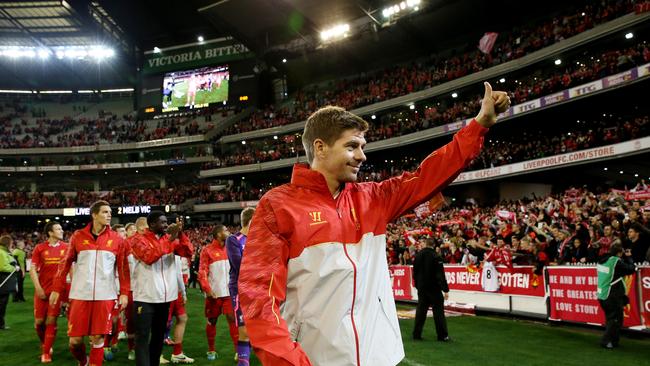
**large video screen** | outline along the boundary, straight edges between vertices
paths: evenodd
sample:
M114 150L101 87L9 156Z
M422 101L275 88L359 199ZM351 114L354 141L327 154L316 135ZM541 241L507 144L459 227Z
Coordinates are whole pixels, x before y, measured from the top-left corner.
M222 102L228 100L229 76L228 66L220 66L218 67L207 67L185 71L179 71L165 74L163 81L162 111L167 112L187 108L191 109L205 107L212 103Z

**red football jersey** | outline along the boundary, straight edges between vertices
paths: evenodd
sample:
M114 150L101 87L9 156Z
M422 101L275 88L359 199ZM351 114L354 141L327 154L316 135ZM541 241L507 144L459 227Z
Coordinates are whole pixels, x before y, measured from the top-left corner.
M52 290L53 281L58 269L59 264L63 262L68 248L68 244L64 242L60 241L54 245L50 245L49 242L44 242L36 246L32 254L31 263L31 269L38 272L39 281L46 295L49 295Z

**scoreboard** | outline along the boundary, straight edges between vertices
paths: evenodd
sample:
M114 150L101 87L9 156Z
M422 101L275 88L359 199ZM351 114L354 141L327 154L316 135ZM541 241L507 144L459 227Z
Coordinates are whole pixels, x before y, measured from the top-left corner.
M176 205L153 206L149 205L136 205L132 206L123 206L113 207L113 214L117 216L140 215L147 215L153 211L157 210L168 213L177 211ZM76 208L64 208L63 216L67 217L84 216L90 216L90 207L78 207Z

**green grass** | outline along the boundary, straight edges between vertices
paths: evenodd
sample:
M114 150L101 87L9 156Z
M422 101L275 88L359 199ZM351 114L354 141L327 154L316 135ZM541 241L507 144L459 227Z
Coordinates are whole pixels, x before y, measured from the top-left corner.
M33 326L33 285L28 276L25 281L25 303L14 303L10 301L7 309L6 324L12 328L7 331L0 331L0 365L7 366L40 365L39 342ZM184 353L189 356L196 359L195 365L231 366L235 365L233 358L235 352L229 334L226 320L223 316L219 318L217 326L216 348L220 358L210 363L206 358L207 344L205 333L204 298L199 289L189 289L186 308L189 318L183 343ZM65 333L67 319L59 317L57 337L54 347L53 360L52 365L76 365L68 349L67 337ZM105 361L104 364L117 366L126 365L135 365L135 361L128 361L127 356L127 343L124 339L119 345L119 351L113 361L109 362ZM168 360L172 352L172 347L166 345L163 350L163 354ZM250 365L262 365L257 359L252 359Z
M207 103L214 103L229 99L228 98L229 80L223 80L219 88L216 87L216 83L213 84L212 91L204 90L197 90L195 100L195 105ZM187 82L185 81L179 83L175 86L171 105L167 108L176 107L184 107L187 102ZM163 101L166 101L166 97L163 97ZM181 98L176 96L182 94Z
M414 320L401 320L400 323L407 357L400 365L410 366L429 365L560 365L650 365L650 341L646 338L635 339L624 337L618 350L610 351L601 349L598 343L601 331L565 326L553 326L538 322L520 321L503 318L483 317L448 317L448 325L452 343L437 343L432 318L427 319L423 335L425 341L415 342L410 339ZM0 365L37 365L39 354L37 337L33 329L32 288L28 278L25 284L28 303L9 303L6 318L11 330L0 332ZM189 319L184 342L184 350L187 355L196 359L195 365L233 365L233 347L228 334L225 318L219 318L216 346L222 358L214 362L208 362L205 357L206 347L203 307L203 297L197 289L189 289L187 308ZM54 365L74 365L68 349L65 334L65 319L59 319L59 330L54 348ZM122 340L115 361L104 363L108 365L134 365L126 359L126 342ZM171 347L165 347L164 354L169 359ZM253 359L250 365L260 365L259 361ZM400 309L409 307L400 304Z
M558 326L526 321L522 321L493 317L464 317L448 318L448 328L453 341L449 343L437 342L432 318L428 317L423 334L425 341L415 342L409 338L413 325L413 320L399 321L405 346L406 358L400 365L410 366L427 365L539 365L547 366L642 365L650 365L650 342L647 338L639 339L622 338L620 348L613 350L605 350L599 346L600 331L572 327L563 325Z

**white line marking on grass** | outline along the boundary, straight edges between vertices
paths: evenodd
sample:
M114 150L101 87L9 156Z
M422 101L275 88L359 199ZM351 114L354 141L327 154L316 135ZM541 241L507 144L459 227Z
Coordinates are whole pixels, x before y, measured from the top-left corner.
M409 358L404 358L403 361L405 363L408 365L415 366L426 366L415 361L408 359Z

